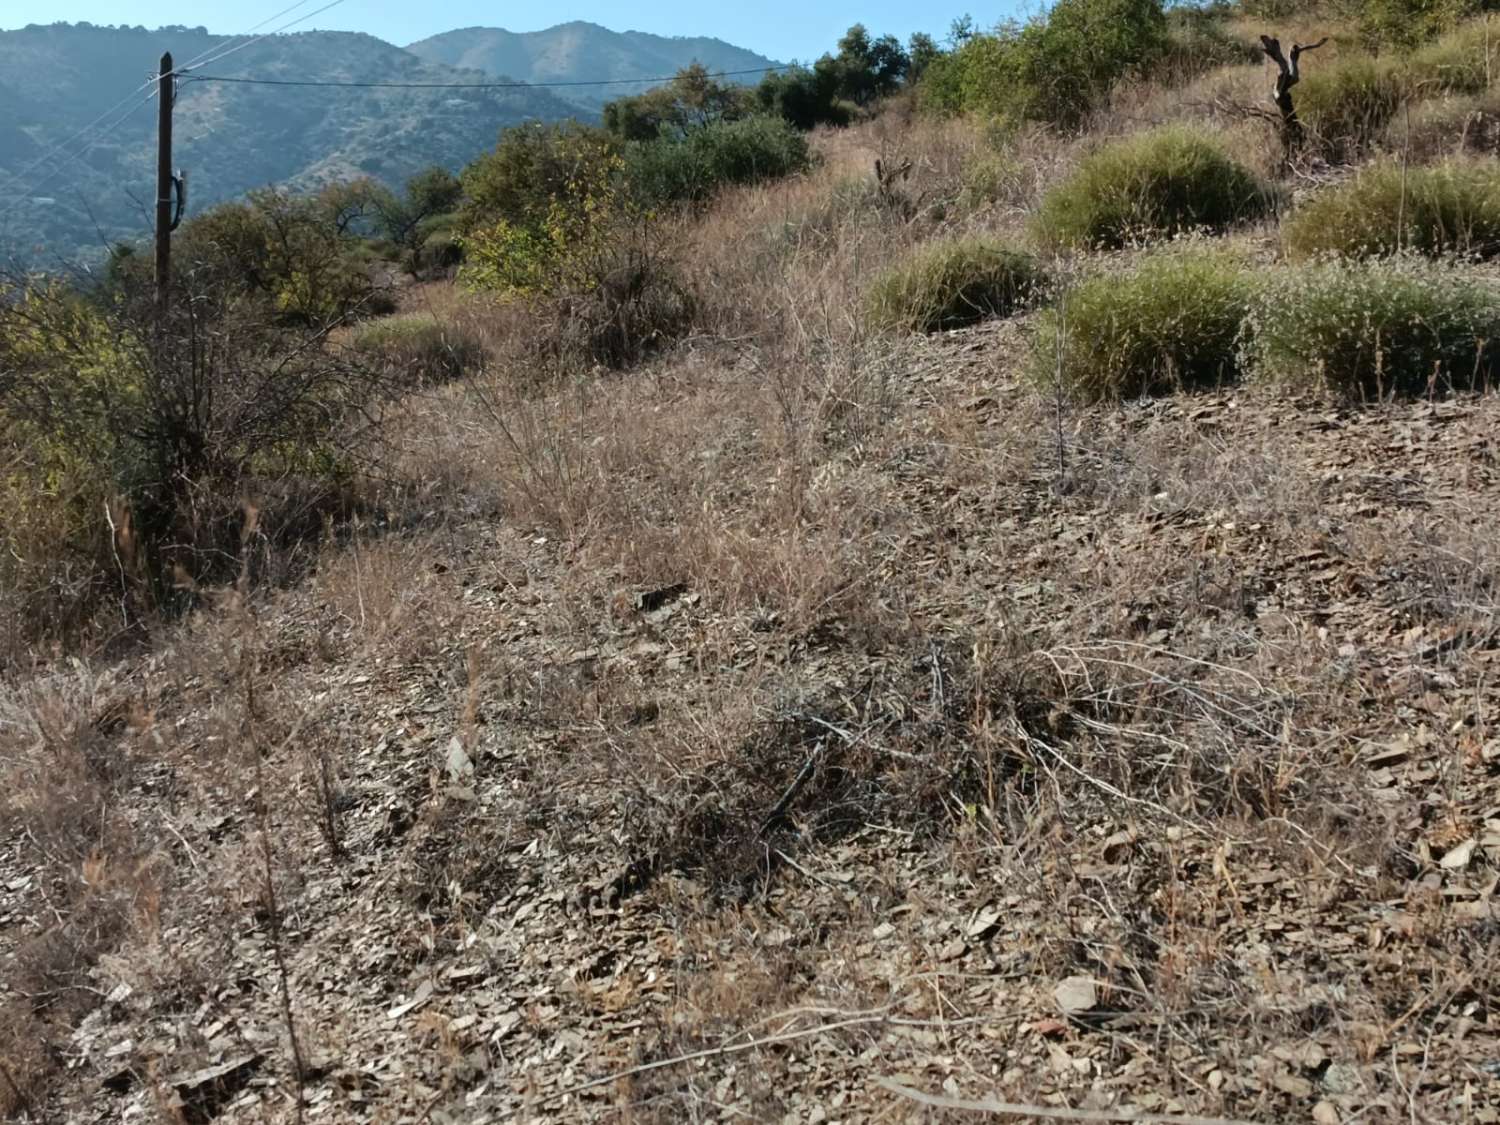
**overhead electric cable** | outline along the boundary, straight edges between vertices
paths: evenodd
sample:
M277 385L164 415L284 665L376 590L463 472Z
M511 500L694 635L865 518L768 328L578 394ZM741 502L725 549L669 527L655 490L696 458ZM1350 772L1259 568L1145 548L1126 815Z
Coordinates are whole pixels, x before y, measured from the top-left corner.
M174 69L174 74L179 75L186 74L192 69L213 64L239 51L255 45L284 31L342 4L346 0L330 0L332 1L315 10L288 22L251 40L226 49L205 59L195 60L195 67L183 66ZM294 10L302 5L298 4L287 10Z
M66 154L70 159L81 160L100 143L115 132L127 121L153 100L149 95L131 107L90 140L79 152ZM68 168L65 164L53 169L40 180L32 184L30 188L11 201L9 205L0 210L0 218L5 218L31 199L36 192L40 191L51 183Z
M250 38L256 32L265 26L307 4L313 0L297 0L297 2L265 19L236 36L231 38L238 40ZM224 42L218 42L194 58L182 64L177 70L182 71L201 63L209 56L225 46Z
M22 181L35 170L47 163L64 149L72 145L83 138L102 122L123 107L139 94L158 80L153 78L134 90L68 138L55 144L40 157L21 171L11 174L9 180L0 187L0 192L8 192L12 186Z
M536 89L605 86L632 84L664 84L672 82L677 76L665 77L537 82L443 83L356 81L345 82L220 76L195 74L184 81L299 87L416 89ZM741 70L717 72L709 77L725 77L767 73L795 68L793 63Z

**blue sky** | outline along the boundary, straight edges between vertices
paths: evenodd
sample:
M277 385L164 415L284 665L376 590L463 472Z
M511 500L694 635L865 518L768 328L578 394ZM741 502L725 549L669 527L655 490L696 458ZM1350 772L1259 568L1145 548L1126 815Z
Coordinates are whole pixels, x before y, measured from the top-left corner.
M882 0L820 0L814 3L781 0L728 4L664 0L648 5L609 4L595 0L556 0L547 4L525 5L459 0L423 4L405 0L347 0L293 29L360 30L401 45L441 31L470 26L496 26L515 31L536 30L570 20L588 20L616 30L636 30L669 35L711 35L779 59L810 59L830 49L850 23L862 22L876 34L891 32L905 39L912 31L928 31L941 40L955 18L971 11L979 25L991 24L1019 6L1014 3L980 7L962 0L938 0L919 4ZM295 0L221 0L211 6L186 5L175 10L142 0L0 0L0 29L60 21L155 26L162 23L202 25L217 33L237 34L291 5ZM274 27L320 7L329 0L310 0L303 7L270 25Z

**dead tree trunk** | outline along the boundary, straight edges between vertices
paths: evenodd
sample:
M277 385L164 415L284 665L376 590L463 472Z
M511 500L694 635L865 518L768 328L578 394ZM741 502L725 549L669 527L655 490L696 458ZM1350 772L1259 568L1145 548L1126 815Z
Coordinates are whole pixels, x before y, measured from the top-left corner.
M1281 130L1284 152L1288 159L1301 145L1305 137L1305 130L1296 112L1291 90L1300 80L1299 59L1302 52L1316 49L1327 42L1327 36L1315 43L1306 45L1293 44L1289 56L1284 54L1278 38L1262 35L1261 40L1265 54L1278 65L1279 73L1272 97L1281 115Z

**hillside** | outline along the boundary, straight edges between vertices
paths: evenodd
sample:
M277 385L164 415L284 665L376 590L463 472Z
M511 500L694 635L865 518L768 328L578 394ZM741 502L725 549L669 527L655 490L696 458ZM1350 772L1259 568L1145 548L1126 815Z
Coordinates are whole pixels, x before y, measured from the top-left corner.
M701 37L666 37L633 31L615 32L592 23L575 21L537 32L517 33L495 28L471 28L448 32L408 45L408 51L433 62L483 71L491 75L509 74L529 82L585 82L595 79L613 81L667 77L696 61L712 71L743 71L775 65L772 60L717 39ZM620 93L640 93L642 86L582 86L561 91L562 95L594 111Z
M1150 1125L1500 1125L1500 25L1474 1L1401 43L1380 39L1387 1L1286 7L1059 0L1043 20L966 38L832 128L761 116L697 120L627 151L583 130L526 131L479 164L441 228L463 256L387 288L380 246L317 206L199 220L194 262L160 306L147 269L86 292L0 279L0 1118L21 1125L348 1125L1075 1122ZM827 78L862 89L888 51L842 49ZM1295 117L1275 112L1271 72L1295 61ZM678 162L693 170L692 194L650 196Z
M176 116L176 163L189 172L193 211L271 183L303 188L354 175L368 174L394 184L434 162L456 169L493 145L501 129L532 118L556 120L576 114L576 108L542 90L324 90L188 82L181 89ZM155 31L59 25L0 32L0 176L7 181L54 144L72 136L143 82L166 50L181 64L235 41L185 29ZM35 170L21 181L35 188L0 214L0 257L26 252L47 262L97 251L102 242L139 236L150 229L145 210L155 190L155 107L143 97L115 131L86 150L82 142L69 148L73 158ZM282 35L237 52L208 69L215 75L328 81L483 82L483 75L420 59L373 37L351 33L311 32Z

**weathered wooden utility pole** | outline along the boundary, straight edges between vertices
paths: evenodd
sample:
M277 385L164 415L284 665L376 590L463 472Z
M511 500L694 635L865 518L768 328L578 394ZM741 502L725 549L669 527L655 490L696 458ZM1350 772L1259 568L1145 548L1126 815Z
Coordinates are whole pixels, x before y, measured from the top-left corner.
M173 143L173 107L176 89L172 55L168 51L160 59L160 77L157 90L159 104L158 169L155 221L155 265L156 299L159 312L166 312L170 283L170 238L174 224L173 211L174 181L172 165Z

